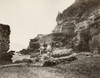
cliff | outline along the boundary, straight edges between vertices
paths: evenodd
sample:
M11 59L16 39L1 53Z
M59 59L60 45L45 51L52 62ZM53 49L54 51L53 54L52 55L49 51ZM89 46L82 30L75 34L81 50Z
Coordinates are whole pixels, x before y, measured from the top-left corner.
M52 33L48 35L42 36L41 38L37 37L38 38L37 42L41 44L41 43L45 43L44 42L48 44L49 43L55 42L54 43L56 46L56 43L59 44L61 43L63 47L69 48L73 48L74 51L80 51L78 52L86 51L84 52L90 51L94 53L95 52L100 52L100 0L75 0L75 1L71 6L66 9L61 13L59 12L56 19L57 24L54 29ZM31 40L29 45L33 43L34 43L34 38L33 41Z
M72 45L73 47L72 48L78 51L90 51L92 52L96 50L99 50L100 53L100 42L99 38L100 40L100 36L99 33L100 35L99 29L100 31L100 0L75 0L75 3L73 4L62 12L63 13L59 13L56 20L57 22L57 24L54 30L53 29L53 33L66 33L64 34L72 36L71 42L73 42Z
M9 25L6 25L0 24L0 57L4 54L9 50L9 45L10 41L9 37L10 39L10 29Z
M92 14L97 12L95 11L98 11L100 7L100 1L98 0L76 0L74 4L73 4L62 12L63 13L59 13L56 20L57 21L57 25L54 30L54 32L65 32L66 34L67 30L68 29L72 29L76 26L73 24L81 22L86 20L93 15L95 14ZM59 31L60 30L62 31Z

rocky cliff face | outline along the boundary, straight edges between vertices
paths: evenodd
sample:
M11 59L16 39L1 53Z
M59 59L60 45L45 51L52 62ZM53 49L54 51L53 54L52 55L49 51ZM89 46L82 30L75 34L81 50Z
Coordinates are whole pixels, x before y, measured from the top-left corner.
M43 36L40 38L37 37L37 40L35 37L35 39L39 44L44 43L44 42L48 44L48 43L52 43L52 42L56 43L57 41L57 44L60 43L65 47L68 48L72 48L76 51L82 52L83 51L90 51L94 53L95 52L99 52L100 54L100 0L75 0L75 3L74 3L69 7L66 9L61 13L59 12L57 17L56 20L57 24L54 29L52 33L48 35L44 36ZM33 40L30 41L30 45L31 44L34 42L34 38ZM64 37L64 38L62 37L63 35Z
M10 27L7 25L0 24L0 57L9 50L9 46L10 40L9 38L10 34Z
M72 36L71 42L73 42L72 45L73 47L72 48L78 51L87 51L91 50L93 52L96 50L100 52L100 31L99 33L100 29L100 0L76 0L74 4L73 4L62 12L63 13L59 13L56 20L57 21L57 25L53 31L53 33L66 33L64 34Z

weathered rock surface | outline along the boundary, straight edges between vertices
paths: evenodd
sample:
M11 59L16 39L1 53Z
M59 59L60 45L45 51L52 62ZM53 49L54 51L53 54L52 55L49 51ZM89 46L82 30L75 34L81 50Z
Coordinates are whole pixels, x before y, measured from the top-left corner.
M100 0L76 0L74 4L73 4L68 8L63 11L63 12L58 14L56 21L57 21L57 25L53 31L53 33L65 33L68 37L69 35L73 38L70 40L74 43L71 44L73 49L78 51L93 51L91 52L95 51L95 49L100 52L99 48L100 48L99 44L100 45L99 41L100 43L100 35L99 37L100 31ZM92 47L92 50L91 49Z
M0 24L0 57L9 50L9 45L10 41L9 37L10 39L10 29L9 25L6 25Z
M69 7L66 9L61 13L59 11L57 18L56 17L57 24L54 29L52 33L44 36L42 35L38 36L35 38L31 40L29 45L37 42L41 44L41 43L45 43L44 42L48 44L54 42L55 46L56 44L58 45L62 45L59 47L66 47L67 49L69 48L73 48L74 51L85 52L83 51L87 52L91 51L92 53L96 52L100 52L100 0L75 0L75 3L74 3ZM34 39L36 40L38 41L34 41Z

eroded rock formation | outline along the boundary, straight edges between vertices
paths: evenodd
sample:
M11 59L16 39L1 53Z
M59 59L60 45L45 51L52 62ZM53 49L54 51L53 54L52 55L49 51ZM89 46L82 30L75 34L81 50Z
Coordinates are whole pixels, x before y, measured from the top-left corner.
M100 31L100 0L76 0L74 4L73 4L62 12L63 13L59 13L56 20L57 21L57 25L53 31L53 33L66 33L64 34L72 36L72 40L70 41L74 42L72 44L73 47L71 47L75 50L80 51L90 51L91 49L91 53L92 52L96 50L100 52L100 35L99 37Z
M82 51L88 52L86 51L96 52L94 51L100 52L100 0L75 0L75 3L74 3L69 7L62 12L61 13L59 12L57 17L56 20L57 24L54 29L52 33L48 35L44 36L42 36L39 40L39 37L37 43L44 43L44 42L46 43L55 42L63 44L64 48L66 45L66 48L73 48L74 52L75 51L83 52ZM34 41L30 41L30 45L32 42ZM62 36L64 36L64 40L63 38Z
M0 24L0 57L4 54L9 50L9 45L10 41L9 37L10 39L10 29L9 25L6 25Z

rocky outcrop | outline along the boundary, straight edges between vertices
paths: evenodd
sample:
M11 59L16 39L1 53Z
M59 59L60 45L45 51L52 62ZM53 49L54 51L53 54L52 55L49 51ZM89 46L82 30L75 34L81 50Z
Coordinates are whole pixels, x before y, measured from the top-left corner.
M39 48L41 43L47 42L47 38L46 40L45 36L48 37L46 35L42 34L38 34L35 38L31 39L30 40L29 44L28 49L34 50L35 48L38 49Z
M90 35L91 35L91 38L89 42L89 45L90 45L90 49L92 53L96 53L96 52L99 52L100 53L100 16L99 16L99 19L97 19L98 17L97 17L94 19L96 21L94 22L90 25ZM95 19L96 19L96 20Z
M69 38L65 36L67 35L66 34L60 33L52 33L50 34L49 34L43 36L42 34L42 37L39 37L39 35L33 39L30 39L30 40L29 44L28 49L32 49L35 48L36 45L34 45L39 43L41 45L45 44L43 43L51 45L52 47L53 43L56 44L56 42L59 47L61 45L59 44L65 45L61 43L63 43L64 43L66 38L67 38L67 42Z
M6 25L0 24L0 57L4 54L9 50L9 45L10 41L9 37L10 39L9 35L10 37L10 29L9 25Z
M72 43L72 45L71 43L73 49L77 51L91 51L91 52L95 51L94 47L98 48L95 50L98 50L100 53L100 48L99 50L100 46L99 47L100 43L100 35L99 37L100 31L100 20L99 22L100 18L100 0L75 0L75 3L73 4L62 12L63 13L58 13L58 15L56 21L57 21L57 25L53 31L53 33L63 33L67 35L67 36L71 36L72 39L70 39ZM91 49L92 47L92 51Z
M85 52L83 51L88 52L86 51L96 52L94 51L100 52L100 0L75 0L75 3L74 3L69 7L66 9L61 13L59 12L56 19L57 24L54 29L52 33L44 36L43 35L39 35L35 38L30 40L30 44L29 45L36 43L40 43L39 44L45 43L49 44L53 42L54 42L55 45L57 42L57 46L60 45L67 48L73 48L74 51Z

